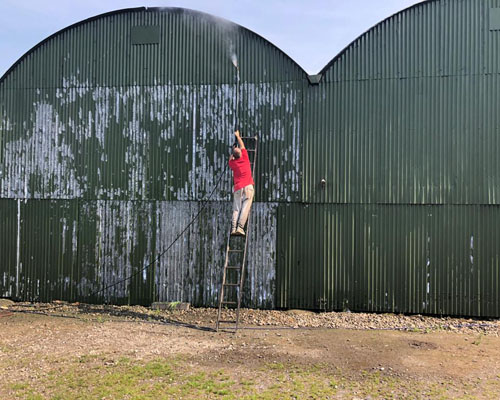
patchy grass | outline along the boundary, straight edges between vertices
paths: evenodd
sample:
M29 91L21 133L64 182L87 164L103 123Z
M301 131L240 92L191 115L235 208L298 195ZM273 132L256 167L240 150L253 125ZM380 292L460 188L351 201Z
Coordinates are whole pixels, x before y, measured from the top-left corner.
M31 383L13 383L10 388L16 398L35 399L39 398L62 399L83 399L106 398L144 399L217 397L229 395L229 389L234 383L222 371L216 371L212 373L187 371L175 360L166 360L160 359L143 362L122 358L116 361L101 357L90 356L79 358L60 365L40 381Z
M480 345L482 340L484 336L483 334L479 334L476 339L476 340L472 342L472 344L478 346Z
M459 386L454 381L428 383L406 377L393 376L379 371L364 371L356 376L350 376L340 368L333 369L324 363L307 366L282 363L267 363L248 369L243 370L224 368L210 370L205 367L195 366L188 361L177 358L168 359L134 360L124 357L114 360L105 355L93 355L59 361L52 370L38 379L27 382L11 383L9 387L12 398L33 400L44 399L63 400L70 399L93 399L97 398L116 399L247 399L308 399L353 398L391 399L398 398L429 398L436 399L459 398L475 398L474 393L475 383L471 382L470 386ZM491 380L484 385L493 393L498 393L499 381Z

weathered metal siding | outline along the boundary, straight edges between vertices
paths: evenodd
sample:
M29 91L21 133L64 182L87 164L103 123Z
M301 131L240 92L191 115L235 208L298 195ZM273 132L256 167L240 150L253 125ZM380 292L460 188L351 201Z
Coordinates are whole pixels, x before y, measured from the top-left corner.
M227 216L232 212L229 202L211 202L202 210L203 205L197 202L87 201L45 200L1 200L2 238L0 250L2 255L0 288L2 295L16 297L24 300L47 301L55 299L137 304L149 304L154 301L187 301L199 306L216 306L222 276L220 254L224 252L227 239ZM250 221L252 242L250 246L244 304L253 307L274 307L275 291L276 203L255 203ZM201 215L170 251L158 260L158 256L182 231L201 210ZM100 290L116 282L120 283L100 292ZM132 275L131 281L120 281Z
M500 177L497 173L500 144L498 137L500 121L498 92L500 88L498 49L500 45L500 30L490 30L489 14L492 7L500 7L498 0L442 0L423 2L382 22L354 42L324 69L321 85L310 88L306 93L304 157L304 198L310 202L421 204L499 204ZM323 177L328 183L323 191L318 185Z
M0 256L0 294L10 297L18 295L18 284L19 279L18 260L20 255L19 251L20 247L20 238L19 233L21 220L20 219L20 201L12 200L0 199Z
M155 300L183 300L198 305L215 305L220 282L231 195L230 171L197 222L161 260L129 281L90 297L97 290L139 271L164 250L198 211L225 166L237 110L245 134L259 136L259 158L256 166L257 198L251 218L251 236L244 304L255 307L282 307L500 316L498 230L492 222L498 218L500 179L498 172L500 68L498 54L500 31L489 30L490 7L500 7L500 0L438 0L421 3L384 21L359 38L324 69L319 85L310 85L303 70L267 41L236 25L198 13L175 9L137 9L106 15L80 23L53 36L20 60L0 81L0 203L6 223L0 232L10 237L0 244L7 261L0 263L0 294L39 300L58 298L145 304ZM134 44L133 28L159 30L157 44ZM230 57L239 59L241 86Z
M218 172L226 165L237 109L245 134L258 136L262 144L257 170L267 179L258 180L257 199L268 201L300 200L301 192L299 187L302 93L307 77L303 70L278 49L253 33L232 23L203 14L179 9L132 9L80 23L53 36L23 58L2 79L0 85L5 105L2 133L6 138L3 153L4 162L0 169L1 197L172 200L200 200L212 189ZM159 27L160 35L157 44L131 44L131 29L137 27ZM227 199L230 188L226 186L213 199ZM241 82L237 85L237 75L231 57L237 57ZM40 71L49 71L43 77Z
M282 257L278 258L278 306L319 308L494 316L499 316L499 250L494 240L499 234L494 222L498 213L500 178L498 174L500 89L498 55L500 31L490 31L489 8L500 7L499 1L443 0L421 3L382 22L355 41L323 70L320 84L308 88L304 95L303 197L309 208L290 206L280 209L278 244ZM313 227L302 233L305 221L313 221Z
M490 8L500 8L500 0L429 0L420 3L383 21L358 38L326 66L323 70L325 82L338 82L364 80L468 76L500 73L500 61L496 55L500 44L499 30L490 30Z
M0 195L5 198L160 200L200 200L210 193L221 171L226 167L229 147L233 139L229 136L234 125L235 93L229 85L211 86L188 86L166 85L145 87L29 89L10 91L2 129L2 164L0 168ZM242 84L240 90L240 117L246 134L259 136L260 147L257 172L263 178L257 180L257 199L268 201L300 200L300 163L302 96L302 81L289 83ZM212 198L220 200L227 200L231 187L224 184Z
M64 87L74 88L103 86L108 87L166 85L210 85L233 84L235 80L235 69L231 61L233 53L237 56L242 82L263 83L300 81L308 78L305 72L285 54L258 35L231 22L198 12L173 8L139 8L115 12L81 22L53 35L19 61L4 78L2 84L5 89L45 88ZM158 27L160 31L158 44L132 44L131 27Z
M19 269L20 273L19 288L19 297L25 300L55 298L71 299L75 297L72 282L74 278L76 262L76 244L78 209L76 203L64 200L35 200L31 201L20 202L20 226Z
M156 279L160 301L170 301L174 300L187 301L199 306L216 306L222 278L222 261L221 256L224 252L228 239L227 217L231 212L231 204L223 202L211 202L202 212L199 219L184 236L157 264ZM250 240L243 303L248 306L273 308L275 304L275 286L274 282L276 237L276 204L268 203L255 203L250 218ZM163 248L172 241L186 225L186 221L192 220L199 211L200 203L175 202L171 204L162 203L157 211L157 248Z
M2 240L2 254L6 254L0 295L13 295L32 300L62 299L147 304L155 300L185 300L197 305L216 305L230 209L231 179L227 171L209 206L181 240L160 261L127 281L94 295L98 290L139 271L165 249L200 208L226 166L237 110L244 134L258 136L260 145L257 172L257 199L251 219L256 233L252 241L249 262L259 264L259 270L249 268L245 301L248 306L273 307L276 227L275 202L300 200L300 157L303 89L308 76L284 53L257 35L230 22L188 10L140 8L106 15L79 23L52 36L24 56L0 81L0 199L15 199L13 204L21 204L20 242ZM134 28L159 30L157 44L134 44ZM14 233L18 209L8 203L5 220L11 222L1 228ZM240 83L232 60L235 56L239 65ZM20 249L21 256L13 266L12 258ZM21 271L17 287L16 271Z
M362 80L326 83L309 89L305 98L304 154L302 158L304 166L303 196L307 202L419 204L500 204L500 178L498 174L500 143L499 137L500 115L497 111L500 106L499 96L500 80L498 75L431 78ZM324 177L327 183L324 188L319 184Z
M400 205L280 205L278 213L278 234L277 245L280 250L277 260L277 306L287 308L332 309L348 309L356 311L399 312L464 315L498 316L500 311L500 296L497 289L500 283L498 242L500 228L489 221L500 218L500 208L496 206L422 206Z

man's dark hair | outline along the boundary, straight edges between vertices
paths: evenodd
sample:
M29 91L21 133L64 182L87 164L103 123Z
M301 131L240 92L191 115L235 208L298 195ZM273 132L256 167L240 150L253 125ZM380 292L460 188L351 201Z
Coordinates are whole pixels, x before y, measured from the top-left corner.
M239 159L241 156L241 149L238 153L236 150L236 149L240 149L236 146L233 146L232 154L235 159Z

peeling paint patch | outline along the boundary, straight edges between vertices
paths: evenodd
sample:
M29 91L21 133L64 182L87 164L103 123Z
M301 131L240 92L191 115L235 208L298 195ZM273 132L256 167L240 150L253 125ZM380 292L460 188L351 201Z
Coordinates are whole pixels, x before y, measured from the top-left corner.
M0 168L0 193L1 197L68 199L81 198L145 200L179 200L194 201L203 199L216 184L217 178L226 167L230 146L234 140L233 132L237 96L241 101L239 118L245 121L244 134L259 137L259 165L267 167L260 171L261 196L268 201L291 201L300 196L301 86L274 83L246 84L240 86L240 93L236 96L235 85L171 85L116 87L90 87L73 76L64 78L62 88L54 89L53 96L48 88L34 94L32 106L25 104L26 109L31 109L31 117L17 126L2 144L5 162ZM231 193L231 185L224 185L214 193L213 200L226 201ZM5 114L2 130L13 129Z
M26 133L17 131L14 134L19 138L5 143L2 187L0 187L1 197L10 198L72 198L81 196L84 189L86 178L78 173L76 163L75 154L65 138L65 125L61 122L59 113L55 111L54 106L44 101L34 103L31 118L31 128Z
M275 308L276 276L276 262L277 250L276 246L277 230L277 203L254 203L250 217L249 245L248 252L248 259L246 272L247 290L243 295L248 304L257 304L258 307L271 308Z
M225 249L229 232L231 213L231 202L209 202L202 211L203 204L196 202L149 202L145 204L134 202L110 200L83 204L81 209L79 233L89 232L78 238L81 269L81 274L75 283L80 298L84 298L109 285L119 283L94 297L106 302L121 302L184 301L200 306L216 306L222 277ZM246 306L270 308L274 306L276 246L276 204L255 203L251 219L250 234L252 238L248 254L248 265L244 300ZM130 281L119 281L136 274ZM192 220L191 225L182 233Z
M155 279L158 301L184 301L194 303L195 297L200 297L199 293L205 290L209 291L211 287L201 287L196 284L196 277L200 275L200 271L196 271L197 267L203 268L200 262L199 242L196 244L197 235L196 230L200 228L201 221L197 220L160 259L156 265ZM198 204L193 202L158 202L156 212L156 244L157 254L163 253L181 233L198 212Z

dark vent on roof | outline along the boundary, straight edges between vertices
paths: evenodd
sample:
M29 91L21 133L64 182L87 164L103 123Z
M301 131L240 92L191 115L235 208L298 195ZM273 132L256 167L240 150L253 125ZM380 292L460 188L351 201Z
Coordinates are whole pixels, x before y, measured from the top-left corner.
M131 35L131 42L133 45L148 44L158 44L160 39L160 30L159 26L136 26L131 28L130 37Z
M500 8L490 8L490 30L500 30Z

